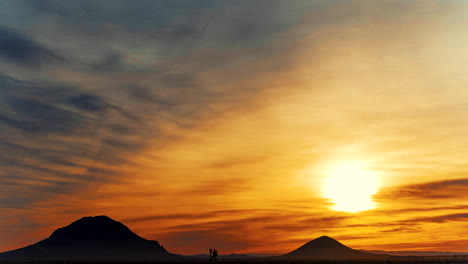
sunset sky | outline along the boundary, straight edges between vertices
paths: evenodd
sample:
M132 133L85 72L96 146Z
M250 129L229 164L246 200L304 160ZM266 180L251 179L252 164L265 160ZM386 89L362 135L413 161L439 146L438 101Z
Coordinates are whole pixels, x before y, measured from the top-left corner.
M170 252L185 254L205 253L209 247L218 247L220 254L241 253L286 253L319 236L328 235L353 248L391 250L468 251L468 237L460 230L468 230L468 1L458 0L378 0L233 0L155 1L88 0L72 1L50 0L0 0L0 252L39 242L56 229L88 215L106 215L126 225L142 237L158 241Z

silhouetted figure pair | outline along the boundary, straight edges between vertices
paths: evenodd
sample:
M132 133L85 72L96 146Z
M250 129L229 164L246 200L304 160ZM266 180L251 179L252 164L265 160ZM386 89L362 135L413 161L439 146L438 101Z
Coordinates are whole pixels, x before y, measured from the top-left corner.
M210 263L215 261L217 260L218 252L215 248L211 249L210 247L210 256L209 261Z

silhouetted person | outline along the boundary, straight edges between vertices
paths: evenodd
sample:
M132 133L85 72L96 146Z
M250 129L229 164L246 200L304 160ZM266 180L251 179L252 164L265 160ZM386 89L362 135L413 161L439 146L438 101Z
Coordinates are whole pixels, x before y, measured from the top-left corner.
M217 260L218 252L216 249L213 249L212 260L212 261L216 261Z
M213 250L211 247L209 250L209 261L211 264L212 260L212 254Z

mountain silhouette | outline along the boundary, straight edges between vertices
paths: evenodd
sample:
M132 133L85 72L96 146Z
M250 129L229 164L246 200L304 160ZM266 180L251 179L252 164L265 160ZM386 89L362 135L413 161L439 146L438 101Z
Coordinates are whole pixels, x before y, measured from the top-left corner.
M156 241L147 240L134 233L126 226L106 216L96 216L94 217L85 217L78 220L65 227L60 228L53 232L50 237L30 246L6 252L0 254L0 260L45 261L71 260L80 261L116 261L129 260L133 261L138 260L146 261L173 258L178 256L170 253Z
M345 260L368 259L384 259L388 257L388 256L363 252L358 250L355 250L346 246L342 244L336 240L327 236L322 236L307 243L293 251L280 257L285 258L299 259L310 260Z

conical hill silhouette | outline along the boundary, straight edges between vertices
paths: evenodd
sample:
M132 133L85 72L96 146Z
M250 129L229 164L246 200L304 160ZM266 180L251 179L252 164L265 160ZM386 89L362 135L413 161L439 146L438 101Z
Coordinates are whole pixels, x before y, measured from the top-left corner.
M0 254L0 260L30 260L35 261L52 260L78 260L97 261L148 260L146 261L176 257L176 255L169 253L156 241L147 240L137 235L124 225L106 216L96 216L94 217L85 217L78 220L65 227L60 228L53 232L50 237L30 246L7 252Z
M347 247L336 240L327 236L322 236L307 243L293 251L282 256L285 257L295 259L327 260L344 260L367 259L382 259L388 256L382 255L367 253Z

